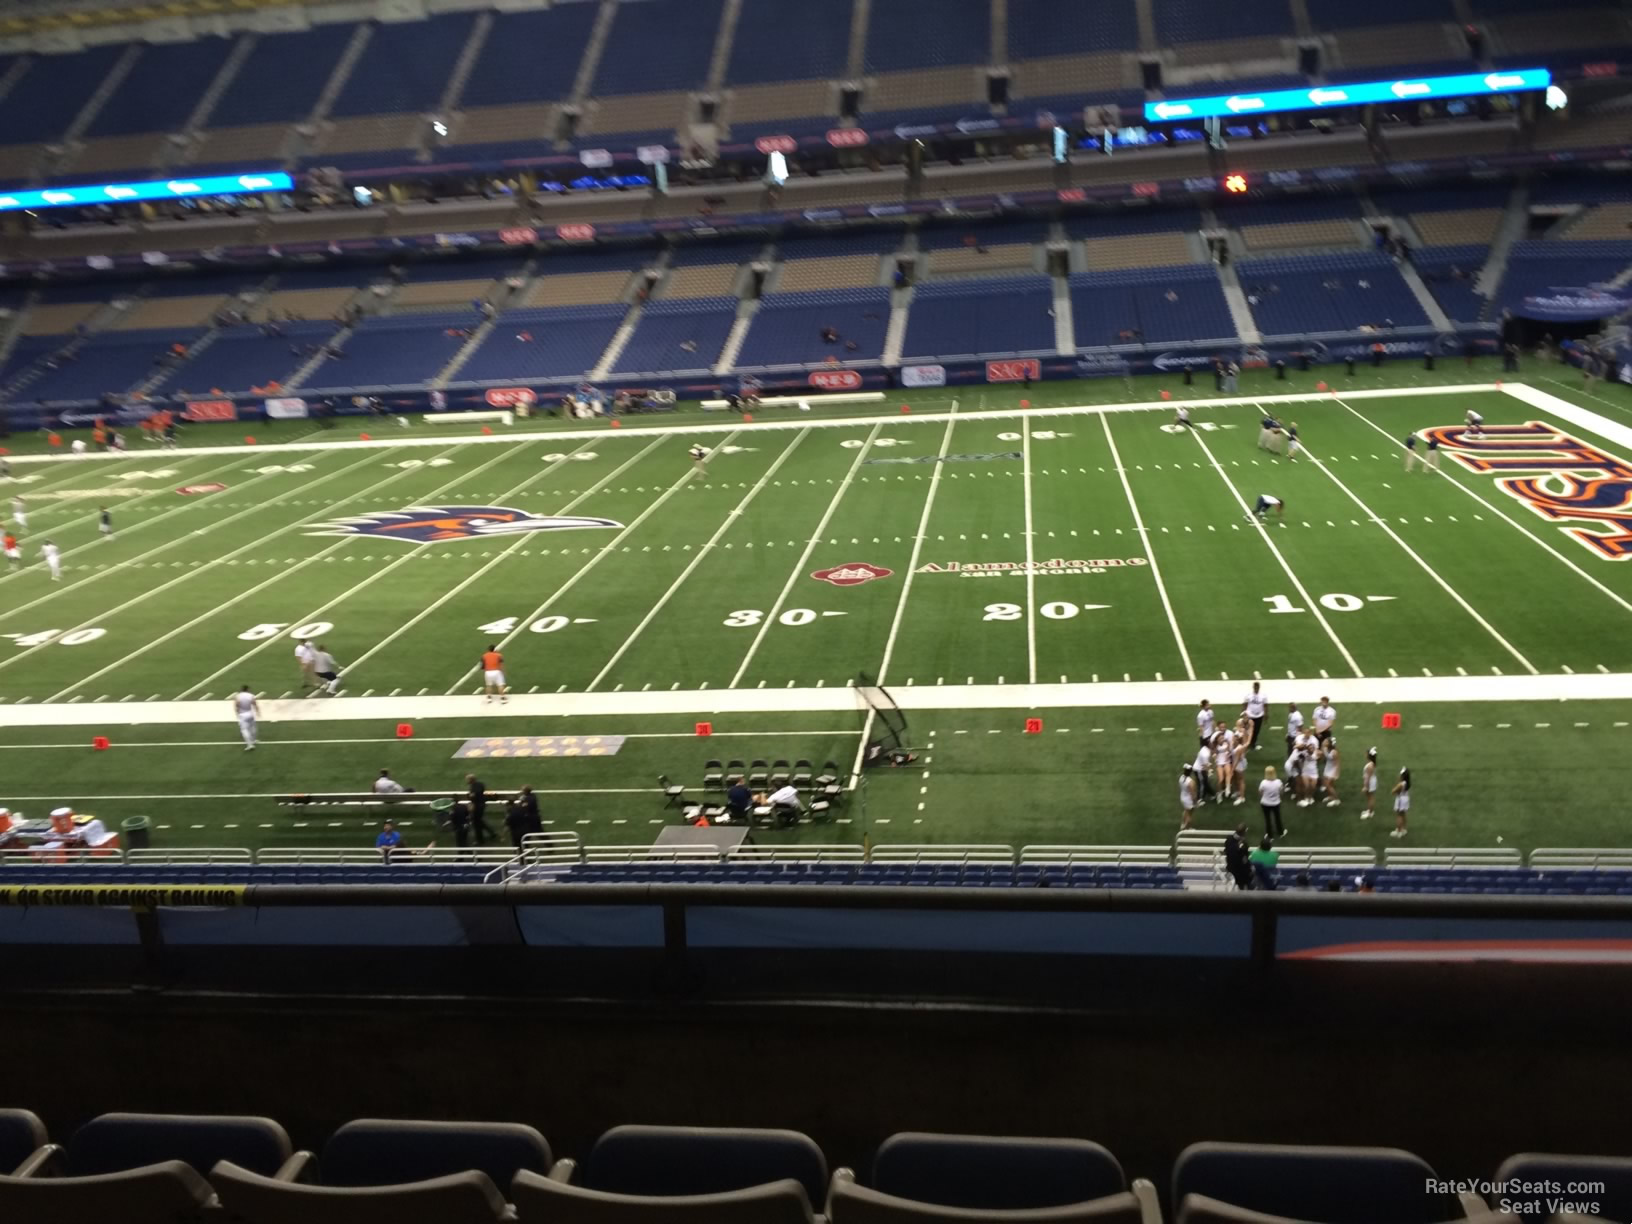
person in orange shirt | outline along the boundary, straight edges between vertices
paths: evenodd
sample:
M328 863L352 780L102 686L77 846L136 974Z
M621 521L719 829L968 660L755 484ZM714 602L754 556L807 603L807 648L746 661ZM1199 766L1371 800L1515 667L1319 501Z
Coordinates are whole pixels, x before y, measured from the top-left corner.
M6 531L0 544L3 549L4 555L9 562L12 569L21 569L22 562L21 553L17 538L12 532Z
M484 680L485 701L490 702L494 695L498 696L501 703L507 702L508 686L502 669L503 657L495 645L490 645L481 658Z
M93 431L93 443L99 449L106 449L107 441L107 434L105 429L98 418L98 422Z

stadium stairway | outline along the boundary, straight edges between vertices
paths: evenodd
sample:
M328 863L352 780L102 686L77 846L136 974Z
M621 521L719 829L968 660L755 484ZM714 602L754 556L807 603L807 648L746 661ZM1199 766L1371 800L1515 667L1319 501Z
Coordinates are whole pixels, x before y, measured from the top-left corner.
M633 336L643 314L644 304L638 300L631 304L625 317L608 342L607 347L590 371L591 380L605 379L621 357Z
M725 375L734 367L760 304L757 300L745 300L739 303L737 317L726 339L718 359L711 371L716 375Z
M893 368L899 366L914 292L911 287L892 290L892 306L881 361L884 366Z
M588 95L599 68L611 31L617 8L617 0L600 0L600 6L574 82L569 102L572 107L581 108Z
M1262 341L1262 335L1253 316L1232 261L1223 265L1215 265L1225 301L1238 336L1245 345L1259 345Z
M1529 212L1529 188L1522 184L1513 186L1501 221L1485 262L1475 281L1474 290L1493 303L1504 276L1509 256L1515 243L1523 237L1527 229ZM1487 318L1491 308L1487 306Z
M859 80L865 75L867 33L871 18L871 0L855 0L851 21L846 73L848 79Z
M743 5L743 0L726 0L723 10L706 80L705 88L711 92L717 92L723 85L733 49L737 28Z
M1076 351L1073 306L1069 290L1068 279L1061 277L1053 277L1054 293L1053 313L1054 311L1056 351L1063 356L1074 355Z
M1399 274L1423 310L1431 324L1442 332L1454 332L1454 325L1445 313L1424 282L1414 265L1408 260L1403 260L1398 265Z
M191 148L200 135L219 101L236 78L258 43L260 37L254 33L247 33L240 36L209 86L198 100L181 131L176 138L164 142L156 169L161 171L177 164L184 151Z
M440 100L439 113L445 117L455 109L485 44L491 33L495 20L494 11L485 10L478 13L466 42L454 66Z

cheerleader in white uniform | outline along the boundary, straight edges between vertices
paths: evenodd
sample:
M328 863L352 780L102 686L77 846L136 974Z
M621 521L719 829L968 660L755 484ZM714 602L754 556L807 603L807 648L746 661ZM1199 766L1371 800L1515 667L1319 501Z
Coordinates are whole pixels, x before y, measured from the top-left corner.
M1365 810L1361 816L1362 821L1374 817L1378 780L1377 749L1374 747L1368 750L1362 774L1362 787L1365 805Z
M1337 787L1340 771L1340 755L1335 738L1328 738L1327 742L1322 781L1326 797L1325 806L1330 807L1339 806L1341 801L1337 793Z
M1396 828L1390 832L1390 836L1397 839L1407 836L1407 821L1410 804L1411 779L1409 768L1402 768L1398 780L1392 789L1396 822Z

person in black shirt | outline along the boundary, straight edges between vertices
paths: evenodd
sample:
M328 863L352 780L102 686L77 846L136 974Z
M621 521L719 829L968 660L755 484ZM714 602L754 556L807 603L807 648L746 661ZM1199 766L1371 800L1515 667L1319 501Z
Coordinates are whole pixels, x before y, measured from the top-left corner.
M746 821L749 817L754 803L752 794L741 776L733 778L732 784L727 793L727 808L732 819Z
M1238 889L1245 890L1252 888L1252 871L1248 858L1247 827L1244 823L1238 825L1233 833L1227 837L1224 843L1224 855L1226 868Z
M506 812L505 821L514 849L522 850L523 839L527 834L543 832L538 800L530 786L523 786L520 794L510 801Z
M497 835L485 820L485 809L487 804L486 787L474 774L467 774L467 795L469 803L472 826L478 845L497 840Z

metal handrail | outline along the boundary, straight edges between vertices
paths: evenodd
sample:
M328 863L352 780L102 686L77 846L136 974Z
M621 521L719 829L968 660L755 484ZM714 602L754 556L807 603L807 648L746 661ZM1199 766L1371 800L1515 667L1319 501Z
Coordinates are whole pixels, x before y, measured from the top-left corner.
M1165 845L1067 845L1040 844L1021 847L1018 860L1020 865L1064 865L1085 864L1108 865L1172 866L1173 850Z

